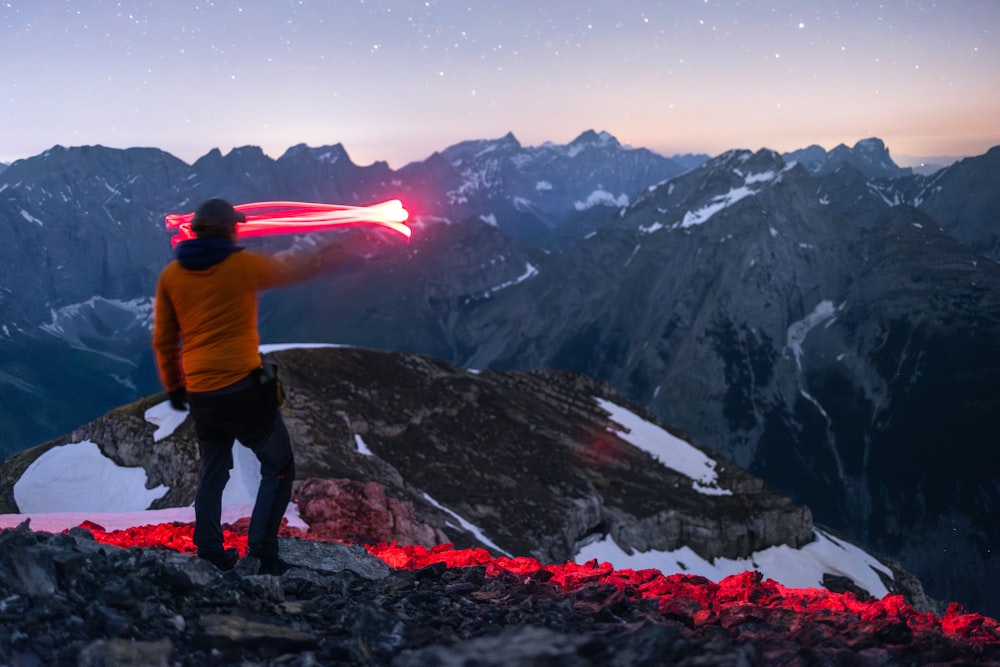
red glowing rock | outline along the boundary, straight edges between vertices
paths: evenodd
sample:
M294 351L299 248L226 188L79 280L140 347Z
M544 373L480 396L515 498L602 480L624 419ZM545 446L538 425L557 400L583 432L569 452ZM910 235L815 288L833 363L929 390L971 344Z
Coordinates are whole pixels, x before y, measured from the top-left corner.
M573 601L578 612L592 614L626 600L657 599L659 613L694 625L717 624L724 628L751 628L760 622L786 628L790 636L804 634L819 642L824 634L841 633L860 646L876 637L898 643L917 633L941 634L968 641L1000 645L1000 624L994 619L966 611L953 602L942 617L916 611L895 594L880 599L859 600L850 592L836 593L823 589L790 589L755 572L744 572L715 583L703 577L677 574L664 575L655 570L615 570L611 564L592 561L582 564L545 565L530 557L492 557L485 549L454 549L452 544L425 546L381 542L365 548L396 569L414 570L441 563L451 567L483 566L488 577L506 573L528 578L541 576L567 594L590 593ZM193 525L177 523L143 526L109 532L93 522L86 522L79 526L90 531L98 542L124 547L162 547L193 554ZM246 552L246 537L226 528L225 544ZM242 526L229 527L242 531Z
M412 503L388 496L384 487L376 482L362 482L345 479L312 479L305 480L296 490L295 497L300 516L310 525L309 534L318 539L356 543L398 542L431 546L447 541L447 537L439 530L417 520Z

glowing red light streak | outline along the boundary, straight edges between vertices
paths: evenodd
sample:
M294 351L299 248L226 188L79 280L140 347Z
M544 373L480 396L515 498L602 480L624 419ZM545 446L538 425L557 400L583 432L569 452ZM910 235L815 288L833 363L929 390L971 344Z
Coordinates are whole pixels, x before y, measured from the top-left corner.
M918 612L898 595L890 594L881 599L860 600L849 592L837 593L821 588L792 589L752 571L731 575L716 583L702 576L678 574L665 575L654 569L615 569L610 563L593 560L586 563L544 564L531 557L494 557L483 548L455 549L451 543L430 547L381 543L366 546L367 551L397 569L416 570L435 563L443 563L448 567L483 566L488 577L496 577L505 572L527 578L538 577L568 594L592 584L612 585L629 599L652 599L658 602L659 611L666 616L689 618L696 625L720 622L727 609L788 610L803 613L838 615L874 624L871 629L887 624L905 623L914 632L941 633L984 644L1000 644L1000 623L995 619L967 611L956 603L950 603L944 615ZM80 525L92 533L96 541L125 548L133 546L169 548L194 555L193 525L180 523L149 525L122 530L109 531L88 520ZM225 526L224 544L246 554L245 524ZM296 529L283 526L279 534L307 539L317 539Z
M283 201L273 201L242 204L233 208L246 215L246 222L238 224L237 229L239 237L250 237L280 234L305 233L324 231L341 227L364 224L372 224L386 227L409 239L412 233L410 227L404 223L410 215L399 200L391 200L368 206L354 206ZM190 226L195 213L171 214L166 216L166 228L178 231L172 239L172 245L196 237Z

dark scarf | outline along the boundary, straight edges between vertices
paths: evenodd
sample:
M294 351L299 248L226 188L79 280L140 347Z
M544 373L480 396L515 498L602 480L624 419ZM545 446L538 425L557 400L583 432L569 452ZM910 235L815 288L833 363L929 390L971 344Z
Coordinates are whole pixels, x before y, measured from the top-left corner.
M204 270L220 263L232 254L242 250L229 239L220 237L206 237L192 239L178 244L175 251L176 258L182 267L188 270Z

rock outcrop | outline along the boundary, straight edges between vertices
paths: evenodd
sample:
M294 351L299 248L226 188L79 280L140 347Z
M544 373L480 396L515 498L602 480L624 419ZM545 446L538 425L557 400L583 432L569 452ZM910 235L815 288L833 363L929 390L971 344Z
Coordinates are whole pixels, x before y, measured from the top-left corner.
M300 348L274 352L288 397L283 411L295 444L298 479L295 498L312 535L356 543L396 542L429 546L445 542L554 563L572 560L583 544L608 537L625 552L672 551L687 547L706 560L744 558L773 546L802 547L816 538L810 510L769 489L761 480L659 424L606 386L582 375L564 372L469 371L426 356L355 348ZM168 490L151 508L188 506L193 501L196 483L196 445L190 419L160 441L154 441L155 426L144 419L145 410L164 399L161 394L124 406L58 440L15 456L0 468L2 511L18 511L11 489L30 462L55 445L90 441L118 465L145 469L149 488L165 486ZM679 449L678 457L700 457L707 477L694 481L691 470L682 471L634 444L623 419L608 410L617 405ZM887 580L888 589L923 607L929 604L918 584L902 586ZM833 577L831 587L846 588Z
M324 479L310 478L297 485L293 499L303 520L309 524L309 534L317 538L361 544L375 544L381 542L395 542L431 547L449 541L443 531L417 519L412 502L387 496L384 486L374 481L362 482L344 479Z
M203 560L165 548L110 546L99 527L75 528L63 534L35 533L26 524L0 532L0 663L13 665L148 666L226 664L257 665L375 664L384 665L621 665L654 664L697 665L817 664L829 665L996 664L1000 659L1000 639L996 621L953 608L942 618L919 614L893 600L866 606L849 595L800 597L753 576L730 577L719 586L698 577L652 577L585 567L555 571L516 561L451 564L435 557L407 561L395 567L360 547L283 538L282 553L292 567L280 577L256 574L254 559L246 558L224 575ZM169 526L169 530L190 532L190 526Z

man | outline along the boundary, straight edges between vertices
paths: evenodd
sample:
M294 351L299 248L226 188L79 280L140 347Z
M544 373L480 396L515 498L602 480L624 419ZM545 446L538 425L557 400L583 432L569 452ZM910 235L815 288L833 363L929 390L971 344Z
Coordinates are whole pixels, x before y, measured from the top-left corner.
M289 435L278 407L260 391L259 374L261 363L257 325L257 292L308 279L346 260L363 247L363 239L356 233L340 244L327 245L309 253L269 255L245 251L236 245L236 224L247 219L224 199L210 199L199 206L191 222L196 238L177 244L176 257L161 273L156 290L153 342L160 378L174 408L184 411L189 404L198 440L201 460L196 498L194 542L199 555L224 571L233 568L239 557L236 549L224 550L221 523L221 498L233 464L232 448L236 439L254 452L261 464L261 479L248 531L249 555L260 560L259 573L280 574L287 566L279 559L277 533L291 496L295 470Z

